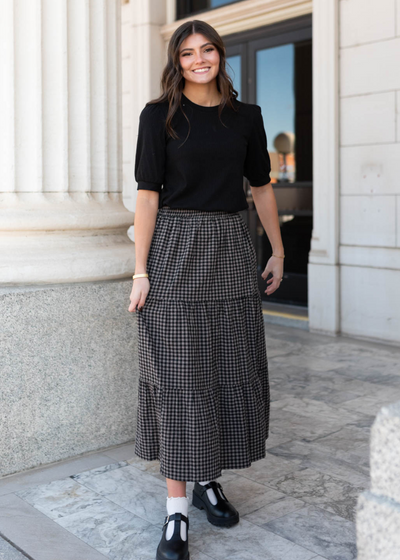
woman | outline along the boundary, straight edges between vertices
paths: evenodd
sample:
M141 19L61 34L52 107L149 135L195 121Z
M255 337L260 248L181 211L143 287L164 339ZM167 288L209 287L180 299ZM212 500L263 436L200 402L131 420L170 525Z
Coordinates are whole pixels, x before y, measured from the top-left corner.
M247 225L238 211L248 208L243 187L243 176L248 177L258 213L272 245L273 253L262 274L264 280L271 273L266 293L271 295L282 282L284 256L275 198L270 181L270 163L260 106L239 102L231 80L225 69L225 48L219 34L205 22L196 20L183 23L174 33L169 43L167 63L162 76L162 96L147 104L141 112L135 164L135 177L138 184L135 224L136 265L129 312L138 310L139 401L135 454L146 460L160 460L160 472L167 478L167 514L157 552L157 560L185 560L189 558L188 537L188 499L186 495L186 481L194 481L193 505L205 511L210 522L223 528L239 523L239 514L223 493L218 479L222 469L246 468L266 455L265 446L269 424L269 382L261 298L258 287L256 254Z

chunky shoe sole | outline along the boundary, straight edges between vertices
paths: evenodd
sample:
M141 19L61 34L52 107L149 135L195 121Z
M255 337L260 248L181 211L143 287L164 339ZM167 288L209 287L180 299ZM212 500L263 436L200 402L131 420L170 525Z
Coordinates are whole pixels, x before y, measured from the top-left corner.
M193 493L192 504L197 508L201 510L205 509L208 521L212 524L216 526L223 527L230 527L236 525L239 521L239 514L236 515L228 519L222 519L213 515L208 511L206 506L201 498L195 493Z
M157 552L156 559L157 560L165 560L165 556L160 556ZM190 560L190 551L187 556L181 558L181 560Z
M157 560L165 560L165 556L160 556L157 552L156 559ZM188 552L187 556L182 557L181 560L190 560L190 552Z

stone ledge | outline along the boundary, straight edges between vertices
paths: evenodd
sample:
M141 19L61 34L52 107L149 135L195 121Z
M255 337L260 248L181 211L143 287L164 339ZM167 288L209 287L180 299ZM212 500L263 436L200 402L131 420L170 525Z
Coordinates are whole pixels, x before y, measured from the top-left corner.
M371 488L374 493L378 495L383 495L400 503L400 401L393 404L383 407L378 414L372 427L371 436Z
M357 506L357 547L358 553L357 560L398 560L400 547L400 504L384 496L378 495L372 492L366 491L359 496Z

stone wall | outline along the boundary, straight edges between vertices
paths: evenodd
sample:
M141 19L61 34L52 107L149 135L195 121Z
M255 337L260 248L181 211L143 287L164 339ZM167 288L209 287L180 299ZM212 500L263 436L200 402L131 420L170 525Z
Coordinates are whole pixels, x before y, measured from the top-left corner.
M341 332L351 335L362 336L396 342L400 342L400 300L397 295L400 282L400 183L398 179L400 155L400 121L399 117L400 85L399 59L400 55L400 0L385 0L366 2L362 0L339 0L340 82L339 91L340 137L340 301Z
M136 315L128 311L132 280L6 288L0 289L0 364L1 376L0 399L0 476L6 475L80 454L133 440L136 426L137 388L138 375Z

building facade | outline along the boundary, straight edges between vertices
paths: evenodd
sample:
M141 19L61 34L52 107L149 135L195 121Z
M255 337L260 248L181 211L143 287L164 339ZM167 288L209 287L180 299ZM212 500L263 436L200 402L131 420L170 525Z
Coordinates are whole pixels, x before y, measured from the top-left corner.
M285 251L285 280L271 301L307 307L310 331L348 335L400 344L400 185L397 176L400 166L400 1L326 0L246 0L231 2L220 0L187 1L163 0L125 0L122 5L123 157L125 203L133 212L137 193L133 169L139 115L146 102L160 94L160 76L166 60L166 46L173 32L183 21L202 18L216 28L225 41L230 72L241 101L259 104L262 109L272 166L272 180L278 204ZM264 267L270 254L270 248L247 190L250 209L245 214L257 252L260 272Z
M225 40L230 71L241 100L262 106L285 248L285 281L276 293L276 305L289 304L308 309L310 330L335 335L339 333L396 344L400 343L400 117L400 0L245 0L228 3L223 1L127 0L2 0L0 24L2 83L0 90L0 368L1 372L0 419L1 476L131 440L135 435L137 383L136 322L128 310L135 261L132 228L137 193L133 170L139 114L147 101L158 96L169 37L184 19L203 19L215 27ZM260 269L265 266L270 250L245 181L250 209L244 213L255 244Z

